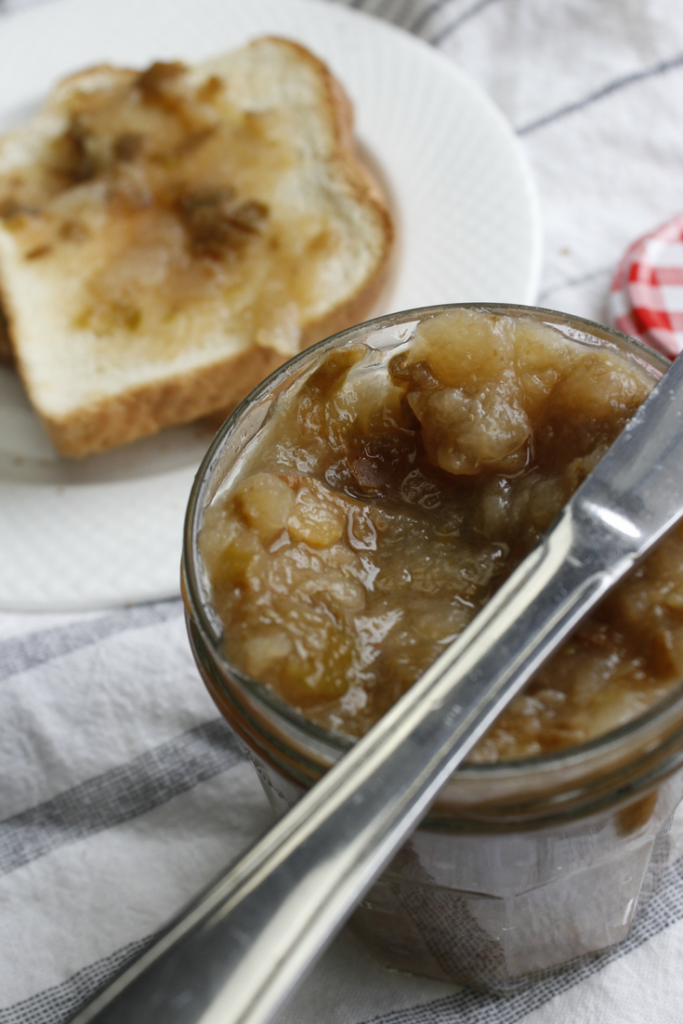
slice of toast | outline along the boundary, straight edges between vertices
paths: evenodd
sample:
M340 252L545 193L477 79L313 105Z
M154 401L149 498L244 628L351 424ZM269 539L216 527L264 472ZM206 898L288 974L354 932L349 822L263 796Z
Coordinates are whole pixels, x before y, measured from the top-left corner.
M392 225L384 198L354 155L351 106L330 71L305 48L283 39L263 38L227 55L193 67L157 63L143 73L104 66L78 73L59 84L42 113L0 141L0 291L18 367L31 400L61 454L80 457L231 406L271 370L301 348L365 317L384 282L392 240Z

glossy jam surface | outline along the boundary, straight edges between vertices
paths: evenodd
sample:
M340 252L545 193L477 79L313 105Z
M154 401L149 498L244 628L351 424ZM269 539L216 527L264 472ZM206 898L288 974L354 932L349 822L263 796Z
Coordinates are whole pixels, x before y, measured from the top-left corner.
M199 543L216 610L225 625L225 653L238 667L319 724L354 735L362 735L454 639L527 554L648 393L655 376L611 347L572 342L550 325L456 309L422 322L410 340L386 355L360 346L336 350L279 400L229 487L221 490L206 512ZM599 608L518 697L474 751L473 760L489 762L531 756L582 742L629 720L663 697L683 675L683 531L674 534Z

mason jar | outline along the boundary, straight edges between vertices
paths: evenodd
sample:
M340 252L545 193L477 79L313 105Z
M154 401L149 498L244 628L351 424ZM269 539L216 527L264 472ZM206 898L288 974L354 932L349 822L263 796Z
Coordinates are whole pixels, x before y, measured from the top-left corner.
M664 700L632 722L589 742L525 760L462 765L446 784L425 819L368 892L352 917L351 926L379 960L391 967L499 993L511 993L538 978L623 942L668 859L668 833L674 811L683 796L683 686L676 686ZM316 366L333 348L361 343L383 350L404 342L422 319L456 307L440 306L389 315L346 331L302 353L271 376L240 405L221 428L201 465L190 499L184 539L183 590L190 643L201 674L217 706L243 742L274 808L282 814L354 744L352 737L317 726L231 662L224 651L223 625L214 610L197 543L205 510L249 443L256 438L277 396ZM496 314L531 317L564 333L568 338L612 346L659 378L669 363L631 338L580 318L527 306L469 304Z

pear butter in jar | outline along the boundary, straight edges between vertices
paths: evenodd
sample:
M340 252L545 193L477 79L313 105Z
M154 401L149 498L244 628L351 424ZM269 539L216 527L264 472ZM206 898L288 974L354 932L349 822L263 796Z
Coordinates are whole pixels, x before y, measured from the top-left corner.
M398 699L463 629L530 551L651 390L662 368L658 358L616 334L570 317L517 307L458 307L404 313L358 328L299 357L225 425L196 521L194 556L201 569L201 596L188 586L193 645L212 693L249 746L272 796L290 802ZM515 699L446 787L433 812L364 900L354 923L388 964L505 992L546 971L619 941L628 930L654 846L683 791L669 748L676 714L660 729L662 703L675 702L683 670L683 529L677 529L608 597ZM239 452L229 446L241 421ZM656 733L663 760L652 759ZM201 631L208 607L211 628Z

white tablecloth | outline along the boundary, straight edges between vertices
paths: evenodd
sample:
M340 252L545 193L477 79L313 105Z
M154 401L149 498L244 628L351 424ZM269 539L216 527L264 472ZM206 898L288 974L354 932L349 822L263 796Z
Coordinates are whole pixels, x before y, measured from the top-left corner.
M269 822L270 813L255 775L199 682L188 648L179 601L88 615L0 616L0 1024L54 1024L64 1021L196 891ZM468 72L497 103L519 134L537 178L545 228L545 252L539 303L604 321L609 280L627 243L683 209L683 4L675 0L356 0L352 4L422 36ZM679 1024L683 1016L683 860L673 860L659 891L625 945L587 967L557 977L511 998L496 998L390 972L376 965L348 932L341 935L277 1019L282 1024L548 1024L578 1022L597 1024ZM37 0L0 0L0 29Z

